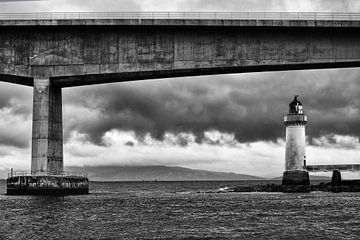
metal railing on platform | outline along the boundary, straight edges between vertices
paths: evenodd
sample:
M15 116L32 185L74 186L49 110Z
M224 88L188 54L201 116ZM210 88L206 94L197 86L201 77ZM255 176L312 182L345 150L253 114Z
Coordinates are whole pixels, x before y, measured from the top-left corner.
M27 13L0 13L0 20L65 20L88 19L192 19L199 20L203 19L206 20L212 19L217 20L319 20L342 21L360 21L360 13L340 12L43 12L31 13Z
M35 172L37 173L15 171L14 172L8 173L8 178L10 177L29 176L50 176L69 177L83 177L87 178L87 173L82 172L70 171L66 171L54 174L49 172Z

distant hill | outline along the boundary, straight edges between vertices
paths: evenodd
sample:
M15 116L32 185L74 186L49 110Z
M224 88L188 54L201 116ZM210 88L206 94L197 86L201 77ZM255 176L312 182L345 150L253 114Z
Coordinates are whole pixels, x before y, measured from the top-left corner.
M82 167L67 167L66 171L76 171L87 172L89 177L93 181L154 181L155 179L159 181L180 181L203 180L261 180L262 178L250 175L227 172L216 172L201 170L196 170L187 168L179 167L155 166L86 166Z

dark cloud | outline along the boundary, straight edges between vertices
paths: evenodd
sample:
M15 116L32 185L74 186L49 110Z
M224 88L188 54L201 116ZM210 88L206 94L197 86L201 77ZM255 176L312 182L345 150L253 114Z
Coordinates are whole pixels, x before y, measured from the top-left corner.
M25 134L20 136L16 136L10 135L11 136L5 135L1 135L0 138L0 145L5 146L12 146L20 148L27 148L29 145L29 139L27 138L27 134ZM1 154L0 152L0 156L3 155L3 156L8 154Z
M251 142L261 140L275 140L284 136L283 115L287 113L288 104L295 93L299 94L309 118L309 123L307 127L307 135L311 138L327 134L360 135L360 128L358 123L360 119L360 84L358 80L360 73L360 69L336 70L297 71L274 73L261 73L175 79L106 85L66 90L64 99L67 104L84 107L99 113L95 119L88 116L78 116L76 120L65 123L68 137L70 131L75 130L88 134L91 141L101 144L101 138L105 132L112 129L135 130L140 139L148 132L157 139L162 140L165 132L179 133L184 132L191 132L195 134L199 143L203 139L203 132L212 129L227 133L234 133L236 138L240 142Z
M0 82L0 110L4 108L9 108L14 114L27 115L31 114L32 108L32 88L19 85L12 84Z
M313 138L312 140L312 144L316 146L323 147L337 148L346 149L358 149L359 147L359 137L350 136L346 135L345 136L341 135L330 134L326 135L325 135L318 138Z
M327 70L299 71L210 76L124 83L83 87L64 90L64 110L65 138L69 138L71 131L76 130L87 135L89 140L98 144L102 144L102 135L111 129L134 130L141 142L147 132L153 137L162 140L166 132L178 133L187 132L194 133L197 142L202 142L204 138L204 131L215 129L225 133L234 134L238 142L251 142L261 140L274 140L284 137L283 115L287 113L287 105L292 99L293 94L299 93L308 117L307 134L310 138L310 143L314 143L311 139L331 134L360 136L360 102L359 69L344 69L342 70ZM2 83L0 90L0 110L5 108L9 110L10 114L26 120L31 119L32 99L32 88ZM27 137L31 131L22 134L24 128L7 125L19 124L20 119L15 122L3 124L0 136L0 144L27 148L29 141ZM186 146L188 142L186 138L179 137L177 145ZM74 111L68 112L69 107L73 107ZM87 108L86 112L80 111Z
M134 142L130 141L129 141L124 144L127 146L133 147L135 144Z
M32 114L32 88L11 84L0 82L0 87L0 145L5 146L13 146L21 148L25 148L29 146L30 136L31 130L28 124L31 118Z

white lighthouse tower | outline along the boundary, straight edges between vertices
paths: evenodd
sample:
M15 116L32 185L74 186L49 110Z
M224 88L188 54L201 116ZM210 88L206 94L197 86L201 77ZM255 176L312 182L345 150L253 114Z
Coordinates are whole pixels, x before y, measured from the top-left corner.
M309 192L309 177L308 173L305 168L306 163L305 146L306 139L305 138L305 126L307 123L307 117L303 111L303 107L302 103L298 99L298 95L295 95L293 101L289 105L289 112L284 118L284 122L286 129L286 139L285 162L285 171L283 175L283 181L282 183L284 192Z
M294 99L289 105L289 112L284 118L284 123L286 127L286 139L285 162L285 170L304 170L304 160L306 159L305 150L305 126L307 122L307 116L303 112L303 106L301 102L297 99L299 95L295 95Z

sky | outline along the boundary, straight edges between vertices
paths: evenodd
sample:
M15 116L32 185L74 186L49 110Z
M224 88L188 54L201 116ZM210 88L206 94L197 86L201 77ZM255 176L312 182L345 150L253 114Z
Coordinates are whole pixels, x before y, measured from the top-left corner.
M252 73L164 79L69 88L63 90L64 146L64 162L66 166L101 165L155 165L178 166L215 171L233 172L268 177L280 176L284 170L285 160L285 129L282 118L288 112L288 105L294 94L298 94L310 121L306 127L307 143L306 152L308 164L335 164L360 163L360 98L360 68L338 69ZM180 1L138 0L134 1L116 0L74 0L20 1L0 0L0 12L73 11L315 11L360 12L360 1L318 0L287 1L283 0L192 0ZM32 88L5 83L0 83L0 170L7 170L12 167L18 170L30 170L32 110Z

